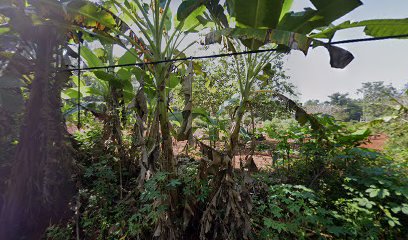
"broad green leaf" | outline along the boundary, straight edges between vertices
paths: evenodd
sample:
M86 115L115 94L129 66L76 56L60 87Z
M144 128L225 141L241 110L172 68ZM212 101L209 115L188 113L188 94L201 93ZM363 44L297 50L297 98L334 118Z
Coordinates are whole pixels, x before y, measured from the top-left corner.
M185 29L189 28L187 26L192 24L188 21L197 20L203 25L205 25L205 19L201 16L204 12L201 10L204 5L206 7L213 17L220 21L225 27L228 26L228 22L227 18L224 13L224 8L219 4L219 0L188 0L182 2L179 7L177 13L177 20L180 21L186 20L186 24ZM198 16L197 13L201 13ZM191 14L194 17L190 17Z
M281 13L279 20L281 20L284 15L291 9L293 2L293 0L284 0L282 8Z
M164 19L165 17L164 22L164 26L166 31L170 31L172 27L172 17L173 15L170 8L169 8L165 14Z
M356 198L355 200L357 201L358 205L359 205L363 207L367 207L365 208L371 209L375 203L371 201L370 201L366 198Z
M0 35L3 34L4 34L10 31L10 28L8 27L0 27Z
M121 79L117 77L113 74L102 71L93 71L94 74L97 78L107 82L113 86L114 86L117 88L122 88L125 90L127 90L132 91L133 89L130 79Z
M61 98L65 100L72 99L77 99L78 97L78 93L77 89L73 88L69 88L61 92ZM80 97L82 97L82 94L80 94Z
M100 7L95 4L90 2L80 1L71 1L66 5L66 9L73 15L77 15L75 20L80 24L90 27L95 27L99 28L102 27L115 28L116 24L115 20L112 15Z
M81 56L86 63L88 67L97 67L104 66L104 65L100 59L88 48L84 46L81 46Z
M392 227L396 226L395 225L395 222L391 220L388 220L388 224Z
M384 198L388 196L390 196L390 194L388 190L386 189L372 188L370 188L365 191L370 194L368 195L372 198L378 197L380 198Z
M70 77L72 82L73 82L77 87L79 83L78 80L78 76L73 75L73 76ZM86 84L84 80L82 78L80 82L81 86L86 86Z
M317 9L306 8L301 12L290 12L284 15L284 16L277 27L277 29L296 32L306 34L310 33L313 30L320 27L329 26L332 22L348 13L362 4L360 0L329 0L331 1L323 0L313 0L311 1Z
M100 59L106 59L107 57L107 53L105 49L103 48L95 48L97 49L93 49L93 53Z
M347 21L335 26L330 27L317 33L312 35L313 38L324 38L331 39L337 31L345 29L360 27L364 27L364 33L369 36L376 37L395 36L408 34L408 18L403 19L382 19L368 20L357 22L353 22Z
M359 0L311 0L311 1L316 8L317 10L317 16L321 16L326 25L330 24L331 23L337 19L341 17L358 7L362 5L362 2Z
M227 27L229 26L228 19L224 12L225 11L224 7L220 4L220 0L207 0L205 4L206 7L210 13L212 17L216 19L216 21L220 22L223 27Z
M132 74L133 73L129 70L125 68L122 68L117 71L117 76L122 80L126 80L130 81Z
M202 16L205 12L206 11L206 7L204 6L200 6L191 13L187 18L182 21L182 25L183 24L181 28L182 31L197 31L202 29L204 25L208 24L206 23L208 22L204 21ZM175 19L175 25L177 26L179 23L177 19Z
M317 12L318 11L310 8L307 8L303 10L305 11L299 12L290 12L285 14L279 23L277 27L277 29L281 30L290 31L306 34L310 32L314 29L319 26L325 26L323 22L322 17L316 16Z
M401 210L404 214L408 215L408 204L403 204L403 208L402 206Z
M269 79L269 78L274 76L276 72L272 69L272 65L273 64L269 63L265 66L264 65L263 72L267 75L268 79Z
M192 110L192 114L204 116L210 116L210 114L203 108L193 108Z
M61 98L66 100L69 99L77 99L78 97L78 91L77 87L72 87L74 88L69 88L62 91L61 94ZM82 85L80 89L80 93L79 95L82 99L82 97L86 97L91 95L91 88L88 86Z
M188 1L183 1L178 8L177 13L177 19L178 21L182 21L184 20L197 9L203 5L206 0L186 0Z
M126 90L124 91L123 92L125 103L126 104L130 103L134 98L135 94L133 91Z
M168 87L169 89L173 89L175 87L180 83L180 79L178 75L177 77L177 74L170 74L170 77L168 83Z
M137 56L138 55L136 50L132 48L130 51L126 51L119 59L117 63L120 65L125 64L132 64L136 63L138 59Z
M391 207L391 211L397 214L397 213L401 211L401 206L397 206L392 208Z
M274 29L276 26L280 18L283 5L283 0L254 0L250 1L246 0L234 0L234 7L233 11L237 22L242 26L245 26L255 28L269 28Z
M108 73L104 71L95 71L93 72L96 77L104 81L111 82L115 80L117 78L112 74Z

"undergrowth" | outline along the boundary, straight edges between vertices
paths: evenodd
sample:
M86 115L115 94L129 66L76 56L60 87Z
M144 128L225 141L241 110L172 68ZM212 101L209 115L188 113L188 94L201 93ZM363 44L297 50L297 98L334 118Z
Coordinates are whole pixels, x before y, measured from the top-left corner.
M236 181L237 187L247 185L252 206L250 214L251 221L249 239L405 239L408 235L408 179L404 163L394 161L380 153L356 147L368 135L369 131L351 131L330 119L320 119L321 123L327 127L326 137L318 140L318 135L310 130L292 123L288 128L297 138L296 146L281 144L279 150L283 152L289 147L289 158L278 159L276 167L263 169L253 175L237 169L235 174L242 177L242 181ZM138 187L138 180L133 177L131 164L119 169L114 154L108 154L101 141L102 127L94 124L85 131L77 132L75 136L79 158L77 179L78 187L78 197L72 201L73 216L70 221L49 227L47 233L47 239L65 240L76 239L77 234L82 239L153 239L159 219L170 208L165 204L166 191L178 189L180 201L179 212L176 224L180 232L181 239L197 239L201 226L200 220L206 207L210 203L213 179L209 174L204 177L200 165L204 160L183 157L179 157L178 176L169 180L167 172L154 172L146 182L142 191ZM122 171L124 182L121 190L119 184L119 171ZM271 124L269 131L274 131Z

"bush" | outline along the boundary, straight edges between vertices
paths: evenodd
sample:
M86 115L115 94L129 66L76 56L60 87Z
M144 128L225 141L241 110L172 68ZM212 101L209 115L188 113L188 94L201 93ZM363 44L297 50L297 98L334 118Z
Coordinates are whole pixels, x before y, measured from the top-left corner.
M322 203L313 190L300 185L293 185L284 184L280 185L273 185L268 187L266 198L261 198L257 195L254 199L254 217L253 221L254 233L254 239L288 239L325 238L335 230L337 234L339 230L334 228L332 217L330 215L330 211L322 207Z

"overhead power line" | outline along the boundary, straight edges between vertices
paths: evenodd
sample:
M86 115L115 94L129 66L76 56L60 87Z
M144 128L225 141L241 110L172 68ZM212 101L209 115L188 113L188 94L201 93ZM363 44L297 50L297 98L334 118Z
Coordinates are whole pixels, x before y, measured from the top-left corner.
M380 37L366 38L354 39L344 40L332 42L328 43L332 45L335 44L345 44L349 43L364 42L375 41L391 39L406 38L408 37L408 34L401 34L403 35L398 35L386 36Z
M135 63L121 64L105 66L90 67L80 68L65 69L61 71L88 71L92 70L105 69L121 67L138 66L149 65L172 62L192 60L202 59L215 58L234 56L241 55L259 53L266 52L277 51L277 49L263 49L261 50L254 50L238 52L218 54L211 55L197 56L192 56L180 58L170 59L166 59L158 61L147 62ZM397 35L380 37L366 38L352 39L330 42L326 44L332 45L343 44L362 42L376 41L389 39L408 38L408 34L404 34L402 35Z

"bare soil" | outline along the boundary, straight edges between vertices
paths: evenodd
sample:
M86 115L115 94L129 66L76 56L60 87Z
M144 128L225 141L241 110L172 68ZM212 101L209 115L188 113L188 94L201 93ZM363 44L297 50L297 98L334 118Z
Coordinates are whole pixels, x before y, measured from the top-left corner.
M373 135L368 137L367 141L361 144L359 147L371 149L379 151L382 151L387 140L388 140L388 136L384 134ZM255 163L258 168L264 168L272 164L272 155L267 152L254 152L253 159ZM246 158L249 153L249 149L247 145L246 147L240 149L237 154L233 159L233 163L236 168L239 168L241 164L245 165ZM177 142L175 141L173 146L175 155L177 155L181 153L185 153L186 147L185 149L186 141ZM265 140L261 141L257 141L256 145L257 144L272 145L276 145L277 141L273 139L266 138ZM189 150L189 155L192 157L196 157L200 158L199 153L195 150Z
M364 143L362 143L359 147L382 151L387 140L388 140L388 136L384 134L378 134L370 136ZM272 164L272 155L267 152L254 152L253 159L258 168L264 168ZM233 159L233 163L236 168L239 168L241 164L245 165L246 158L249 154L249 150L248 146L242 146L238 153ZM176 155L185 154L187 141L175 141L174 139L173 144L174 154ZM194 158L199 159L201 156L197 148L194 146L188 150L188 155ZM266 138L265 140L261 141L257 141L256 144L274 145L278 142L273 139ZM78 130L76 126L72 124L67 126L67 131L71 134ZM217 144L217 148L222 148L222 144Z
M368 141L360 145L360 147L365 148L367 148L380 151L384 150L384 146L387 140L388 140L388 136L384 134L379 134L375 135L369 136Z

